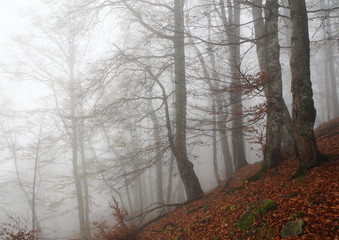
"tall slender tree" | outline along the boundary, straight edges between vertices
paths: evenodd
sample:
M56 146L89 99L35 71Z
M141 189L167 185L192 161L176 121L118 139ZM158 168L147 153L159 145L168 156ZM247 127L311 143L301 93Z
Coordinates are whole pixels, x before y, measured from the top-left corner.
M170 34L163 33L145 22L141 12L137 10L131 5L129 1L123 0L122 2L127 9L134 15L139 23L147 30L159 38L167 41L171 41L173 45L174 73L175 93L175 126L176 132L174 137L172 133L171 124L168 111L166 117L168 136L170 147L176 159L180 176L183 182L188 199L193 199L202 195L203 193L199 180L194 171L192 162L189 159L187 154L186 135L186 127L187 121L186 117L187 113L187 95L186 84L185 39L184 14L184 0L173 0L173 6L165 4L146 2L152 6L163 7L171 11L174 21L174 25ZM164 99L167 103L167 96L164 95Z
M231 86L230 95L232 107L231 106L232 122L232 135L233 163L235 170L239 169L247 164L245 153L243 134L243 115L242 96L242 92L240 88L240 69L241 65L240 56L240 24L241 0L227 1L227 15L226 12L225 0L219 0L220 10L220 14L223 25L227 38L229 46L229 61L231 77Z

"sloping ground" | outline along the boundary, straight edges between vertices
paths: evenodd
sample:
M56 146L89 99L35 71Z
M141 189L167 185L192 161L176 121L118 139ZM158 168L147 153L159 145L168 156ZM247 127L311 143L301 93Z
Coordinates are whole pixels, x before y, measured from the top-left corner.
M297 161L292 159L286 159L282 165L267 172L260 180L249 182L247 178L260 169L261 163L249 165L239 170L229 182L217 188L212 192L201 199L176 209L167 216L147 227L140 235L140 239L175 239L210 240L233 239L281 239L280 231L287 222L292 220L301 219L305 220L305 228L302 236L291 237L287 239L339 239L339 196L338 179L339 167L338 163L339 155L339 117L319 127L316 132L318 147L321 152L330 156L330 162L325 162L307 173L305 177L289 180L290 176L297 170ZM264 213L254 219L252 224L246 230L241 230L236 224L240 217L251 204L264 199L273 200L277 206L277 210Z

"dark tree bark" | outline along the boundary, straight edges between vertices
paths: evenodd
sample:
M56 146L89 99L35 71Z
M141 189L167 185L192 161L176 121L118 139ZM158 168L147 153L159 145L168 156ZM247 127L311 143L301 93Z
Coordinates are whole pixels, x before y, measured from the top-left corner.
M187 155L186 140L186 107L187 103L186 90L185 56L184 15L183 9L184 7L184 0L175 0L174 5L174 11L175 31L173 39L174 47L174 58L175 62L174 66L175 70L175 94L176 98L175 102L176 120L175 119L176 127L175 152L179 173L183 182L188 199L191 200L203 194L203 192L199 181L193 169L193 164L189 160Z
M267 79L264 83L264 91L267 101L268 108L266 132L266 143L264 153L266 167L273 168L282 162L281 150L283 130L284 130L283 126L285 125L287 133L284 134L291 137L291 142L293 145L293 130L292 121L286 105L282 97L282 83L280 57L280 49L278 37L278 10L279 6L277 0L270 0L266 2L265 22L262 15L262 0L254 0L252 3L252 11L255 27L256 46L259 64L261 71Z
M295 136L297 147L299 154L299 171L304 171L312 168L319 164L322 159L322 155L319 152L316 143L313 130L316 114L313 99L313 94L310 73L310 52L308 26L308 18L305 0L289 0L292 27L291 48L292 55L290 63L292 76L292 82L291 87L293 99L293 109L292 111L293 121L295 128Z

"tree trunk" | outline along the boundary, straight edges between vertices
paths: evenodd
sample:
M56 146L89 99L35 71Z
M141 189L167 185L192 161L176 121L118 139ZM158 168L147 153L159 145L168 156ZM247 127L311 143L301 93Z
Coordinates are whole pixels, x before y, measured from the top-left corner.
M173 179L174 162L174 158L173 154L171 154L169 162L168 179L167 191L166 200L166 204L172 203L171 202L172 191Z
M92 238L90 228L90 220L89 216L90 212L90 198L88 188L88 183L87 168L85 154L84 140L85 138L85 130L84 121L82 118L79 123L79 144L81 157L82 173L83 182L84 198L84 204L85 224L85 230L87 238L87 240L92 240ZM83 104L81 101L80 111L80 115L83 116Z
M153 125L154 137L155 147L156 155L155 153L156 169L156 174L157 194L157 202L160 204L164 204L165 202L163 194L163 181L162 174L163 176L162 165L161 156L160 141L161 143L160 134L160 126L152 104L152 102L150 102L150 111L151 111L150 115Z
M280 58L280 49L278 37L278 11L279 7L278 0L266 0L266 7L265 16L266 22L265 27L266 59L265 57L266 65L265 75L267 82L267 95L266 95L268 110L267 115L266 138L266 142L264 154L265 161L267 168L272 168L278 165L282 162L281 145L283 121L282 90L282 84Z
M325 74L324 84L325 90L324 97L326 101L326 107L322 110L325 111L326 111L326 121L329 121L331 118L331 104L330 89L328 67L328 60L327 52L325 49L324 60L324 70Z
M125 168L123 167L124 180L124 184L127 197L128 204L129 208L130 215L133 216L134 214L134 210L131 198L131 196L129 188L128 180L127 180Z
M77 202L78 215L80 227L80 233L81 239L86 239L86 226L85 222L84 209L83 196L80 177L79 178L78 165L78 126L75 107L76 109L75 100L75 85L73 81L74 80L72 76L72 70L71 72L71 84L70 88L71 106L71 115L72 121L71 119L72 139L72 156L73 172L73 176L75 183Z
M329 87L329 82L330 84L331 91L326 91L326 94L327 98L331 100L327 106L328 110L328 121L331 119L330 114L331 111L334 118L339 116L339 106L337 90L336 77L334 69L334 58L333 51L332 40L330 40L326 43L325 48L325 60L326 66L325 71L326 77L325 82L327 82L327 87ZM326 17L325 22L326 27L324 30L324 34L326 38L331 39L333 38L332 34L331 17ZM330 1L327 1L327 5L326 3L325 5L326 1L322 1L321 3L321 7L325 9L327 8L331 8L332 7Z
M184 188L184 187L183 183L181 179L178 179L178 182L176 188L176 194L177 200L175 201L179 202L183 202L186 201L185 193Z
M291 24L288 20L288 22L285 26L285 32L284 36L286 43L286 44L288 48L286 49L288 57L291 58L291 48L290 50L291 42L291 35L292 33ZM283 0L283 4L286 6L283 9L284 16L290 17L290 12L288 8L287 9L288 4L288 0Z
M163 188L162 183L163 185L162 176L163 172L162 171L162 164L161 160L158 160L156 164L156 168L157 184L157 201L159 204L163 204L165 203L163 193Z
M217 154L217 138L216 134L217 130L216 123L216 114L215 99L213 99L212 102L212 110L213 118L212 122L213 126L212 134L213 148L213 166L214 174L217 184L219 185L221 184L221 180L219 176L218 169L218 164L217 159L218 161Z
M332 46L331 42L327 43L328 46L326 48L327 54L326 54L328 58L326 62L328 65L329 75L331 87L331 92L330 94L328 93L331 97L333 109L332 108L334 118L339 116L339 107L337 90L336 77L334 69L334 58L333 53Z
M264 152L264 155L266 166L270 168L276 166L282 161L281 154L281 147L277 146L283 144L281 137L284 129L286 129L284 134L290 137L284 141L289 142L294 146L293 126L291 117L285 102L282 97L282 90L281 67L279 57L279 47L277 23L278 19L278 8L277 1L267 1L266 20L265 23L262 14L262 0L253 0L252 12L255 28L256 48L260 70L267 79L268 81L263 83L264 85L264 92L267 100L268 108L266 132L266 144ZM295 151L295 147L291 147L293 151Z
M152 168L149 168L148 171L149 171L148 184L149 185L148 188L148 193L150 201L150 203L153 203L157 200L154 200L154 196L153 183L154 181L152 177Z
M142 174L138 176L136 180L137 184L136 188L137 198L136 196L137 202L138 210L142 210L144 206L143 191L143 187L141 183L141 178Z
M293 121L295 128L295 137L299 154L299 171L304 171L312 168L319 164L322 157L317 148L313 129L316 115L316 111L314 106L312 86L310 76L310 51L308 31L308 21L306 5L304 0L289 0L290 11L292 27L292 35L291 39L292 49L292 56L290 61L292 77L292 82L291 87L293 99L293 109L292 111Z
M217 72L216 65L215 57L214 53L212 49L212 44L207 44L207 52L210 60L212 73L212 80L210 79L208 69L202 53L196 45L192 44L192 45L196 52L206 79L207 83L209 86L212 97L213 95L212 103L217 110L213 110L213 124L216 124L216 126L213 125L213 140L214 138L215 131L218 131L220 138L223 157L225 167L225 171L226 179L232 177L233 171L232 160L229 147L228 138L226 132L226 125L228 109L227 106L223 107L223 103L227 103L226 102L223 96L224 92L218 89L221 87L219 85L220 79ZM208 42L211 42L210 37L211 20L208 14ZM214 157L213 158L214 166L216 166L216 161ZM218 178L220 180L219 176L216 176L218 182ZM215 118L215 114L217 114L217 119ZM206 11L210 11L208 8ZM216 149L216 145L212 144L214 145Z
M225 171L226 179L230 178L234 172L231 159L232 159L229 146L228 137L226 131L226 126L227 112L224 112L228 109L224 108L223 108L222 104L224 101L220 95L221 94L217 94L216 97L216 101L218 113L218 118L217 123L219 134L221 146L221 150L222 150L225 168Z
M37 219L36 210L36 194L37 190L36 190L38 170L38 165L40 152L42 128L43 128L43 122L40 126L39 133L38 141L37 143L35 155L34 174L33 179L32 198L32 230L34 231L38 229L39 228Z
M242 97L242 91L239 89L240 81L240 15L241 5L239 0L233 0L233 6L231 5L231 1L228 1L228 20L226 16L224 0L220 0L221 14L222 20L229 44L229 64L230 64L232 80L231 85L231 92L230 94L232 107L232 138L233 160L235 171L247 164L244 147L243 130L243 120Z
M242 91L237 89L240 84L240 27L240 14L241 6L239 0L235 0L233 8L233 23L235 27L234 32L231 39L230 54L231 61L232 84L233 88L231 92L232 108L232 119L233 117L232 126L232 137L233 159L234 163L235 171L239 169L247 164L244 147L243 128L243 120L242 97Z
M217 164L217 159L216 131L218 131L221 142L221 146L225 169L225 177L226 179L231 177L233 173L232 158L230 152L228 140L226 133L226 124L228 108L222 104L226 102L224 98L224 92L219 90L220 88L220 80L219 76L217 72L216 64L215 55L212 44L208 43L207 48L207 52L210 60L212 72L212 82L209 78L209 76L205 62L202 57L202 54L199 52L198 56L200 60L203 69L205 73L205 77L208 79L208 83L210 88L211 94L213 96L212 100L213 108L212 106L213 116L213 159L214 169L216 180L220 185L221 181L218 173ZM211 27L212 29L211 19L210 15L208 13L208 42L211 42ZM209 6L207 10L207 12L211 11ZM215 114L218 114L216 119Z
M173 39L174 47L175 73L175 92L176 100L175 104L176 118L176 139L175 146L176 154L175 152L179 173L182 179L188 199L190 200L201 196L203 193L200 183L193 169L193 164L189 160L187 155L186 142L186 93L185 58L184 24L184 16L183 12L184 2L183 0L175 0L174 4L175 28L175 35Z
M80 140L80 151L81 155L82 171L83 179L84 199L84 203L85 223L85 228L87 239L90 240L92 239L90 229L90 221L89 217L90 211L89 202L90 198L88 188L88 180L86 166L85 156L83 142L84 141Z

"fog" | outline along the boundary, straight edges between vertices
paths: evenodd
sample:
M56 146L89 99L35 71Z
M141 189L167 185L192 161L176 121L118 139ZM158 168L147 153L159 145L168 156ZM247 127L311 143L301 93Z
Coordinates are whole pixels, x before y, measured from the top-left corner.
M110 205L116 198L121 208L127 209L129 221L141 225L173 208L165 205L190 200L199 194L188 184L195 182L206 193L231 177L242 161L249 164L263 160L263 149L265 142L266 113L262 110L266 100L262 84L250 90L238 90L233 81L250 81L258 79L259 67L251 6L242 5L240 23L223 22L221 5L202 0L182 1L161 0L157 1L73 0L2 0L0 7L0 151L0 223L9 223L17 217L26 230L40 230L40 239L91 239L97 230L95 223L105 220L111 225L115 224ZM310 38L311 42L311 72L315 106L317 110L316 126L338 116L338 98L339 14L336 1L308 0ZM285 7L281 7L279 21L279 42L284 100L290 113L292 108L290 57L290 22ZM232 49L239 51L239 60L232 60ZM239 36L232 42L229 38L237 32L239 28ZM155 210L143 215L144 210L160 206ZM231 6L223 6L229 18ZM288 5L286 0L279 2L284 6ZM319 11L326 8L330 11Z

